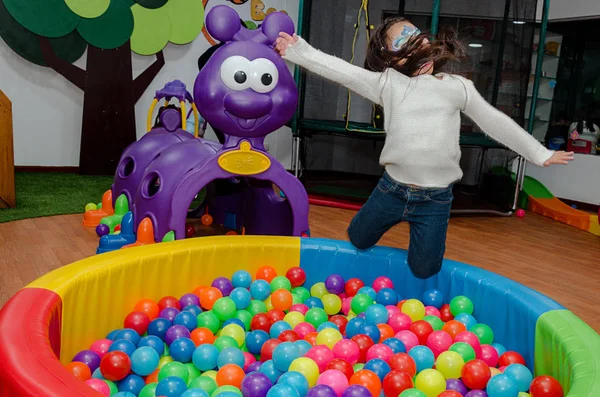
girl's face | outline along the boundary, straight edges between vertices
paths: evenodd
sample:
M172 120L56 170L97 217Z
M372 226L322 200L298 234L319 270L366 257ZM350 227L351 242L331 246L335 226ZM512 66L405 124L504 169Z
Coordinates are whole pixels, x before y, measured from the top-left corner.
M388 31L388 49L392 51L397 51L403 47L413 35L417 35L421 33L419 29L409 22L405 21L403 22L399 22L393 25ZM433 74L434 66L433 62L429 61L413 74L415 76L429 74ZM400 65L407 63L407 58L403 58L396 62ZM428 39L424 39L422 45L427 47L430 43Z

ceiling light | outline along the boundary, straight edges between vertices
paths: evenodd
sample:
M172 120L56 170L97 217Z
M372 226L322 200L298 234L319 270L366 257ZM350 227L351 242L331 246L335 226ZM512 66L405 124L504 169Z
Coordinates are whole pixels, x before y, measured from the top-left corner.
M524 21L519 21L515 20L514 22L513 20L513 24L518 25L523 25L527 23Z
M479 48L483 47L483 45L478 43L473 43L469 44L469 47L475 48Z

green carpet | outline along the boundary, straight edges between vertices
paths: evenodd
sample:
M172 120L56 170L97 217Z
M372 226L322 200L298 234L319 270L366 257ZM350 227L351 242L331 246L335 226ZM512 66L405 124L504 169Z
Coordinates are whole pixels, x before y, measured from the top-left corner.
M111 187L113 176L83 176L76 174L52 173L16 173L16 197L17 207L13 209L0 209L0 223L16 220L62 214L83 213L85 205L90 202L97 203L101 201L103 193Z

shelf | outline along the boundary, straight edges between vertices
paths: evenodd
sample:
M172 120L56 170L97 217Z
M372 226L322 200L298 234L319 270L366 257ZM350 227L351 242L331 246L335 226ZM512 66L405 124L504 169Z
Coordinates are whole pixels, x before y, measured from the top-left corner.
M553 101L553 99L538 97L537 100L548 101ZM527 95L527 98L533 98L533 96L531 95Z

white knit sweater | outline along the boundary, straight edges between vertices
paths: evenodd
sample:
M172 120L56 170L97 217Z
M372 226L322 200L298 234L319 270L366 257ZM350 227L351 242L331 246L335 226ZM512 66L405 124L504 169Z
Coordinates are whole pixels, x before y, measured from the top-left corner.
M382 73L372 72L315 49L300 37L298 42L287 49L284 58L317 74L342 85L371 101L383 107L386 138L380 161L392 178L399 182L424 187L444 187L461 179L462 173L459 164L461 154L459 142L460 134L460 112L465 113L489 136L523 156L532 163L540 166L554 154L545 148L508 116L493 107L481 97L471 81L460 76L447 74L425 75L410 78L392 69L388 69Z

